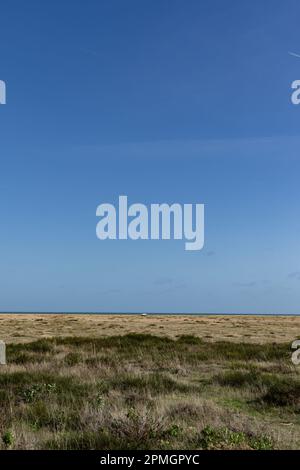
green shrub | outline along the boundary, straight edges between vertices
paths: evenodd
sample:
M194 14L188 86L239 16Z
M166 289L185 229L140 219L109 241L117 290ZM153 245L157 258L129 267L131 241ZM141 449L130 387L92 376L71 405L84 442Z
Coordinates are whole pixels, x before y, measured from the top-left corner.
M250 446L255 450L272 450L273 448L273 443L271 438L267 436L263 435L261 436L250 438Z
M256 370L250 371L240 371L230 371L219 375L215 377L215 381L221 385L230 387L239 388L246 387L246 386L259 389L263 387L264 383L264 376Z
M55 383L43 383L41 384L36 384L26 388L22 390L21 395L21 397L25 402L30 403L38 399L45 398L50 395L57 392L57 388Z
M289 406L294 407L298 409L300 408L300 382L291 379L289 380L286 379L282 380L274 380L273 384L270 385L267 392L261 397L262 402L277 407L282 407Z
M200 446L204 449L245 449L268 450L273 448L273 444L271 439L265 435L259 436L254 436L245 434L247 433L241 432L233 431L225 427L221 428L214 428L210 426L206 426L202 431L200 437Z
M2 439L2 440L6 448L9 448L13 446L15 439L13 433L11 431L7 431L3 434Z

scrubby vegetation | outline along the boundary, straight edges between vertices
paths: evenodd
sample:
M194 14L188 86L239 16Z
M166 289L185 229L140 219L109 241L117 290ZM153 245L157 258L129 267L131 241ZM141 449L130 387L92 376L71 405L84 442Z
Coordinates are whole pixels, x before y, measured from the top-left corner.
M300 386L299 369L291 364L289 344L239 344L227 342L207 343L193 336L183 336L173 339L141 334L96 338L63 338L45 339L26 344L10 344L7 351L8 365L0 368L0 448L5 449L252 449L300 448Z

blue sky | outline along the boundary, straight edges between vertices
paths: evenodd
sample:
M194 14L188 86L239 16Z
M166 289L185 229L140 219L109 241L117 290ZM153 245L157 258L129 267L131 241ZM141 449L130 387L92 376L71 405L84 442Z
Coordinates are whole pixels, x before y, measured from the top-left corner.
M0 212L1 216L0 311L151 311L155 312L300 313L300 247L299 186L300 107L291 104L291 83L300 77L300 58L293 57L288 52L300 53L299 1L182 0L123 1L119 0L59 1L11 0L1 2L0 57L0 78L7 83L7 106L0 106ZM103 202L116 203L119 194L127 194L131 203L204 203L206 207L205 248L200 252L186 252L182 241L99 241L96 237L96 207Z

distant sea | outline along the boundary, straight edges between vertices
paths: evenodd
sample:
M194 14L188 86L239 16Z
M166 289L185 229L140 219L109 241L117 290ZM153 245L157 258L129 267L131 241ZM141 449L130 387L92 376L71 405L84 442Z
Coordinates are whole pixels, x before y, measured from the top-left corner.
M260 316L264 317L273 316L283 316L296 317L300 315L300 314L282 313L194 313L184 312L180 313L166 312L148 312L144 311L138 312L78 312L73 312L69 311L65 312L53 311L55 312L37 311L1 311L0 314L14 314L27 315L25 314L57 315L61 314L62 315L126 315L139 316L143 315L156 316L214 316Z

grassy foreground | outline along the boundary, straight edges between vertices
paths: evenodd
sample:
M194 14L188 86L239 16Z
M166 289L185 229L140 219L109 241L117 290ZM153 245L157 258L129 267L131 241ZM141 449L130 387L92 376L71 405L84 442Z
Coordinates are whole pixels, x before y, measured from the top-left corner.
M24 344L10 344L7 351L8 365L0 368L0 449L246 449L300 449L300 386L299 369L291 363L290 344L252 344L225 342L209 343L192 336L182 336L176 339L140 334L97 338L77 337L44 339Z

